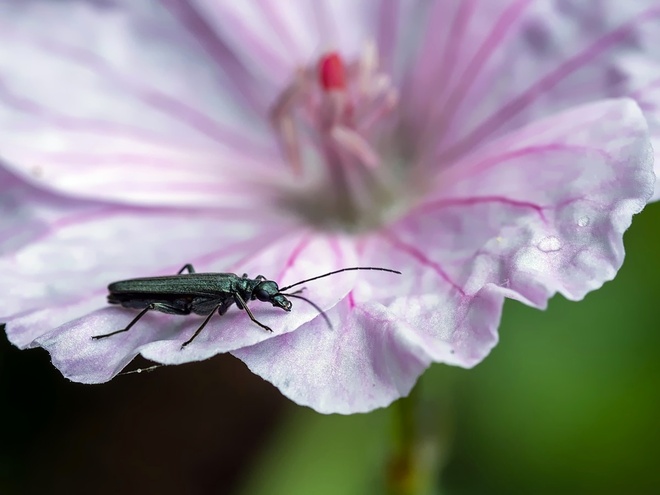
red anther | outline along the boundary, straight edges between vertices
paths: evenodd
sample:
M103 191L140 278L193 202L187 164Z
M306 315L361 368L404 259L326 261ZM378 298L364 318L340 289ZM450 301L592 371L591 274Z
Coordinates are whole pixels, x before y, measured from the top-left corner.
M331 52L322 56L319 62L319 74L321 86L327 91L334 90L342 90L346 88L345 75L345 69L343 61L337 52Z

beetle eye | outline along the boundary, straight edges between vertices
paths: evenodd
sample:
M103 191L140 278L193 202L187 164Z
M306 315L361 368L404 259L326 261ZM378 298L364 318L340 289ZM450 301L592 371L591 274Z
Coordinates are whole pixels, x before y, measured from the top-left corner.
M267 292L261 289L259 289L254 292L254 294L258 300L263 301L268 301L270 296L269 295Z
M253 291L253 295L258 299L265 302L270 301L272 297L279 293L278 287L276 283L272 281L264 281L257 286Z

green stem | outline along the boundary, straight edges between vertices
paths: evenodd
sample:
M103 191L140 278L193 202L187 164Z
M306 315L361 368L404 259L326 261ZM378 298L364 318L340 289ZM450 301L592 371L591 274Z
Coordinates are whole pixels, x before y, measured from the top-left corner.
M425 495L429 493L433 484L433 475L435 471L429 464L428 452L425 448L428 438L422 440L419 422L420 388L415 386L408 397L399 400L393 406L394 452L389 462L387 476L387 490L389 495Z

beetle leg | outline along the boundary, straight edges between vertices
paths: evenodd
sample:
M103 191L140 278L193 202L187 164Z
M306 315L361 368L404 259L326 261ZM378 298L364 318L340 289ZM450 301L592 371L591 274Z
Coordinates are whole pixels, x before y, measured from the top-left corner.
M213 309L200 326L195 332L192 337L182 344L181 347L182 350L194 340L208 323L214 314L216 310L222 307L222 304L220 304L215 308Z
M231 299L227 299L227 300L220 304L217 309L219 315L224 315L231 306L235 301Z
M241 307L245 310L252 321L261 327L270 332L272 332L272 329L258 321L254 316L243 299L237 291L234 296L237 300L237 306Z
M183 273L183 271L187 270L189 274L196 273L194 267L193 268L192 264L185 264L177 273L177 275Z
M92 336L92 339L99 339L111 336L119 333L126 332L150 310L155 310L156 305L152 303L145 307L128 325L128 326L123 329L112 332L107 334Z

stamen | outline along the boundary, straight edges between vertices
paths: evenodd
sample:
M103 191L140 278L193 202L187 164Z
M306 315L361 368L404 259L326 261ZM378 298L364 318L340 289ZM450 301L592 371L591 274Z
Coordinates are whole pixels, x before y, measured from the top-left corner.
M372 41L370 41L365 44L360 57L358 68L359 71L358 76L359 90L361 94L369 96L371 91L371 81L373 77L377 72L378 58L378 52L376 44Z
M296 128L292 118L288 117L283 117L279 122L279 131L282 139L282 143L286 157L294 170L294 173L299 174L302 172L302 164L300 154L300 149L298 143L298 137Z
M294 109L299 105L303 95L306 82L304 73L298 70L292 84L286 88L276 101L271 111L270 120L276 131L282 151L288 162L292 167L295 174L300 175L302 171L302 167L297 129L294 119Z
M331 131L331 135L334 140L340 147L349 152L358 159L365 165L371 168L375 168L380 164L380 160L376 152L364 138L354 131L348 128L341 126L335 126Z
M346 86L345 68L342 60L338 53L334 52L331 52L321 57L319 64L319 77L322 88L327 91L339 90L341 91L345 90Z
M309 173L310 184L320 182L307 197L304 188L300 190L300 199L290 203L312 221L321 219L325 222L330 215L333 221L327 221L327 225L334 225L334 220L353 229L359 226L378 222L379 214L371 215L371 211L390 211L381 206L395 196L389 193L392 174L382 168L390 163L381 159L379 146L388 142L388 137L393 132L392 119L398 105L398 91L391 77L379 70L377 46L372 42L367 42L359 57L346 62L338 51L329 51L321 55L315 63L300 68L287 86L282 89L271 110L271 118L283 156L297 174ZM318 216L315 208L323 210Z
M383 119L394 110L398 107L399 95L397 90L393 88L388 88L385 94L379 96L379 98L363 112L356 124L357 131L361 133L365 133L371 129L375 124Z

